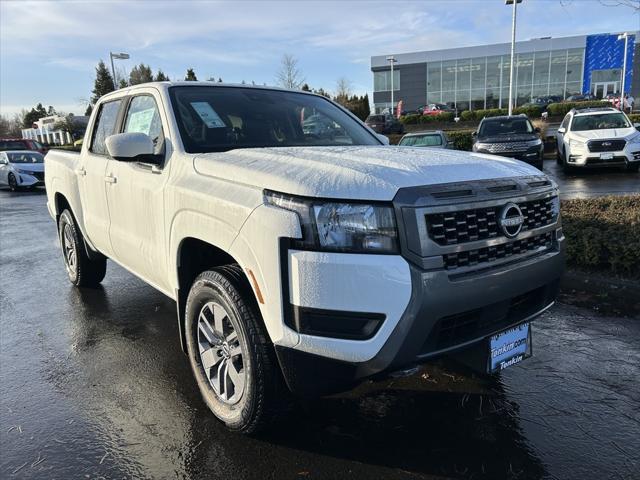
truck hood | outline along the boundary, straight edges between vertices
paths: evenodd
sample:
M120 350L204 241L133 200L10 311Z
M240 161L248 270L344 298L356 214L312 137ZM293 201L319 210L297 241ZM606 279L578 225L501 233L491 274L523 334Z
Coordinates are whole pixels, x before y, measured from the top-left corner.
M573 131L572 134L577 140L584 141L599 139L615 139L624 138L628 140L636 135L637 131L633 126L628 128L610 129L579 131Z
M489 155L458 151L404 147L374 146L339 146L335 147L291 147L236 149L226 152L199 154L194 159L194 168L200 174L285 193L304 196L347 199L392 200L399 189L405 187L431 185L454 182L523 176L540 175L540 171L518 160Z

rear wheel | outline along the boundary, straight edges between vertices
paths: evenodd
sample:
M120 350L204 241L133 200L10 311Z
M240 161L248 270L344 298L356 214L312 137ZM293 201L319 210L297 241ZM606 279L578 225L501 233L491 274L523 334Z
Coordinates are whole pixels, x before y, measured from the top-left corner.
M188 352L192 369L204 401L217 418L224 422L229 429L245 433L257 432L273 421L288 403L284 382L281 376L273 347L268 338L250 287L238 265L231 265L203 272L195 281L190 290L186 305L186 332Z
M101 256L95 259L90 259L85 250L84 240L80 231L75 222L74 218L69 210L64 210L60 216L58 227L61 247L65 265L70 282L78 287L91 286L96 286L104 279L106 272L106 258Z

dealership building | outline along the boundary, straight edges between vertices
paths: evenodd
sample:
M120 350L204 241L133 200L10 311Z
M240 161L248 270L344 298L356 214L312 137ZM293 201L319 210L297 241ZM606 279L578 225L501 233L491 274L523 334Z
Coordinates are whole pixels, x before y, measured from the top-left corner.
M443 103L459 110L494 108L506 108L508 103L510 67L510 43L373 56L371 60L374 88L373 100L376 113L391 106L391 89L393 84L393 103L403 100L403 110L412 110L426 104ZM514 64L514 95L517 107L539 97L556 97L563 99L573 95L590 93L600 98L612 93L619 93L622 87L622 70L625 40L620 38L618 33L553 38L548 37L516 42ZM640 99L640 42L636 41L640 32L630 32L627 39L627 58L624 91ZM393 80L391 76L391 62L393 57Z

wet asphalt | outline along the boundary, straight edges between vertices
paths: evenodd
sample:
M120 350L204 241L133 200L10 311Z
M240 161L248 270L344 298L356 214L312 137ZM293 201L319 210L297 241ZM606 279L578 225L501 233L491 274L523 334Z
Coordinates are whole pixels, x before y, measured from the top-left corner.
M110 261L102 289L77 290L68 283L57 244L55 227L46 210L44 192L0 193L0 478L49 479L276 479L299 478L425 479L438 478L475 479L640 479L640 319L598 316L589 310L558 304L533 324L534 357L494 378L481 378L445 360L429 365L412 377L365 383L349 394L299 403L289 419L261 437L249 438L227 432L206 408L193 381L186 357L180 352L174 303Z

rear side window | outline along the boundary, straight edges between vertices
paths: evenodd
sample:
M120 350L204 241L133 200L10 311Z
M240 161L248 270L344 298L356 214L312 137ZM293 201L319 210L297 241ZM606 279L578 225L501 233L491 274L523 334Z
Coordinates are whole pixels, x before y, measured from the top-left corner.
M96 154L103 155L107 155L107 151L105 141L107 137L115 133L115 128L121 103L121 100L115 100L101 105L93 135L90 151Z
M28 150L30 149L27 143L23 141L17 140L10 140L6 141L0 141L0 150Z

